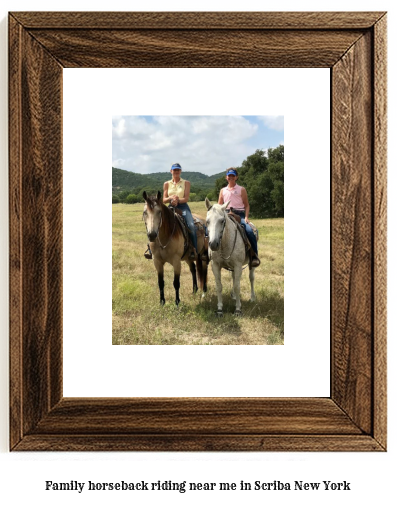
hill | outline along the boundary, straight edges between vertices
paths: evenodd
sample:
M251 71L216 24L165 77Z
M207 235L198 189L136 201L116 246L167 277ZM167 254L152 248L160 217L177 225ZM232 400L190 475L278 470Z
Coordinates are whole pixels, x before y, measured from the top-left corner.
M157 192L157 190L162 191L164 182L171 179L170 172L166 172L145 174L141 174L112 167L112 195L119 195L126 192L137 195L145 190L149 193ZM224 171L215 175L209 176L199 172L195 172L183 171L182 177L191 182L191 193L200 194L207 194L215 189L215 183L218 178L224 176Z

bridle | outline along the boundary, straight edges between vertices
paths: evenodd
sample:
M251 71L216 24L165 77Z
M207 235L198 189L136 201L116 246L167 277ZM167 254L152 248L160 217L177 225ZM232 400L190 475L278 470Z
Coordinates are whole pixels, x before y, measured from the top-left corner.
M175 231L176 223L175 209L173 209L174 217L174 223L172 232L166 244L164 245L163 246L159 237L159 232L161 228L163 219L163 215L161 209L160 212L160 223L157 232L155 240L157 239L161 248L164 249L167 247L170 242ZM142 217L143 222L144 220L146 230L148 235L148 233L147 226L145 218L145 212L143 212Z
M233 254L236 243L238 230L237 229L237 224L235 224L235 234L233 246L231 252L228 257L224 257L221 252L219 253L220 257L224 260L226 260L230 259L231 255ZM224 220L222 229L220 234L219 239L221 249L222 251L222 245L221 243L224 231L226 226L226 222L229 218L226 213L225 211L224 214ZM212 206L207 210L210 211L212 207Z

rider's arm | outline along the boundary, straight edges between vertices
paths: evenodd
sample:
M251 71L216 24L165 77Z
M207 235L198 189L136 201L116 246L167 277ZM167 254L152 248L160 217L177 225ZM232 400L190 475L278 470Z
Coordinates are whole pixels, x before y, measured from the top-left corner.
M246 190L244 187L242 187L241 192L241 196L244 204L245 212L245 220L246 224L248 222L250 207Z
M223 203L224 205L223 193L223 189L221 189L220 192L218 202L218 204L222 205Z
M168 194L168 182L165 182L163 186L163 203L165 204L171 201L172 199L172 197L169 197Z

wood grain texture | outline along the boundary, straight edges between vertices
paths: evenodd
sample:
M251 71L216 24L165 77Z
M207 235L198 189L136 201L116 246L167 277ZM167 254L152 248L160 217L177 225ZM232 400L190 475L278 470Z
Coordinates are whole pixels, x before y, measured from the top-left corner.
M283 435L294 434L304 435L351 434L359 435L363 433L340 408L331 400L323 398L317 399L306 398L290 399L212 398L196 398L186 399L182 398L92 399L73 399L64 400L35 427L34 434L77 434L88 433L92 435L119 434L160 435L197 434L242 435L259 434L278 435L281 429Z
M22 27L11 17L9 23L9 153L9 259L10 281L10 427L10 442L11 448L23 438L22 393L23 374L22 369L22 349L23 345L22 334L22 224L21 195L21 130L22 126L21 115L21 99L19 91L22 59Z
M23 435L32 430L38 422L62 397L62 151L62 68L27 32L10 23L10 47L18 46L21 57L12 64L12 78L14 82L10 90L11 119L10 132L10 164L12 175L10 180L11 212L13 216L10 229L13 314L18 323L11 323L11 347L12 367L16 369L11 391L11 420L20 419ZM13 357L19 353L19 364Z
M193 435L126 435L114 433L113 435L107 435L93 436L89 434L75 435L66 434L62 435L27 435L15 449L17 451L67 451L71 452L108 451L120 452L124 451L193 452L312 452L360 452L379 451L383 450L371 436L350 436L331 435L318 436L313 434L309 435L289 435L285 436L275 435L204 435L200 433Z
M125 12L13 12L12 14L25 28L66 29L77 28L85 30L94 28L115 29L200 29L204 30L213 29L254 29L281 30L322 29L331 30L349 29L359 30L371 28L385 13L381 12L254 12Z
M47 450L244 451L384 451L386 447L386 114L386 17L381 13L77 13L11 13L10 18L10 272L10 448L21 451ZM157 66L164 67L265 66L330 66L332 74L332 329L332 398L235 399L181 398L159 399L62 399L62 67Z
M386 447L387 435L386 413L387 409L387 398L385 386L387 382L387 359L386 355L387 347L386 339L387 333L387 302L386 297L387 289L387 155L387 20L384 16L374 27L374 39L375 43L374 62L374 210L374 222L373 226L374 238L374 269L373 273L374 285L374 385L375 398L374 403L374 436L382 446Z
M372 313L373 309L372 292L372 177L372 91L371 32L360 39L334 67L332 73L333 107L332 128L332 321L333 367L332 397L368 434L372 429L372 354L373 342Z
M146 67L150 68L155 67L245 67L253 68L264 67L331 67L364 33L360 31L334 31L322 30L312 31L219 30L152 30L68 30L64 31L54 30L30 30L31 34L65 67Z

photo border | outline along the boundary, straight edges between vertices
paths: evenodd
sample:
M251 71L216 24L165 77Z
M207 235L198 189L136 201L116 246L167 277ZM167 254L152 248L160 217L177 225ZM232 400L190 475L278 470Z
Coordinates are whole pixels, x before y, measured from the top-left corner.
M349 13L149 12L15 12L9 14L9 71L10 259L10 450L24 451L386 451L386 171L387 140L386 63L386 12ZM331 69L331 396L327 398L62 398L62 69L68 67L319 67Z

